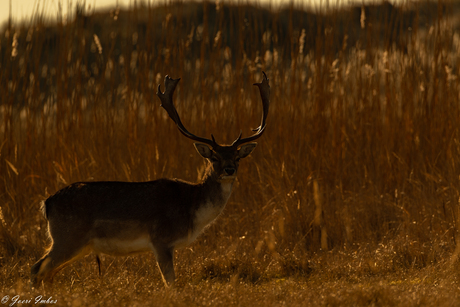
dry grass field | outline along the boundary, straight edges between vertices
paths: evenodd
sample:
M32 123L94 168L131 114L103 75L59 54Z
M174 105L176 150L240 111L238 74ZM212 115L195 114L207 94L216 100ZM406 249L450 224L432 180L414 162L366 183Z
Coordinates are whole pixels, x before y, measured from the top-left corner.
M244 4L232 5L220 2L188 3L175 2L157 7L141 6L99 14L79 5L72 16L57 16L57 21L49 21L37 14L31 21L7 24L0 32L0 297L2 305L35 305L35 299L52 299L49 305L192 306L460 306L460 41L459 2L443 2L393 6L389 4L308 12L291 7L276 11ZM145 181L168 176L196 182L205 164L189 140L183 137L161 107L155 92L165 75L182 79L174 96L183 123L198 135L213 135L222 143L234 141L241 129L246 137L259 124L261 109L258 91L252 84L260 81L265 70L271 84L271 107L266 130L253 154L241 162L237 184L223 215L190 246L175 253L177 289L165 289L152 253L122 258L103 256L101 277L93 254L59 271L52 285L32 291L29 286L30 266L41 257L47 245L46 222L39 209L41 201L72 182L100 180Z

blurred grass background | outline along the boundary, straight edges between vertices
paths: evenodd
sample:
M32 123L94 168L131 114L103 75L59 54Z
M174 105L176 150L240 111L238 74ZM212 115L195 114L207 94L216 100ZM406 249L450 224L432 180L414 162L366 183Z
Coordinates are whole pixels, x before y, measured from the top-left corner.
M231 143L242 129L244 137L258 124L261 112L260 96L252 84L260 81L264 70L270 79L272 102L266 131L254 153L241 163L238 182L223 215L189 248L176 252L176 269L180 285L222 282L225 288L242 281L252 286L288 277L298 281L335 280L401 273L410 270L432 270L458 256L459 228L460 106L459 81L460 65L460 2L454 1L408 3L396 6L389 3L305 11L292 5L276 10L258 5L217 2L173 2L157 6L136 4L128 11L91 12L83 5L76 5L74 16L58 16L56 21L45 20L38 14L28 21L6 25L0 32L0 267L5 268L0 288L25 291L30 265L40 257L47 243L46 223L39 210L39 202L71 182L94 180L142 181L171 176L195 182L204 164L189 140L181 136L154 94L165 75L182 78L174 98L183 123L197 135L208 136L213 133L218 142ZM127 273L144 287L163 287L151 254L120 259L105 257L102 261L107 273L103 284L109 288ZM89 293L97 276L93 257L88 257L57 275L57 289L80 287ZM320 303L367 302L364 289L358 295L341 293L346 301L324 300ZM446 294L450 303L458 297L451 286ZM378 289L370 292L389 299L388 290ZM161 294L163 302L169 302L168 294Z

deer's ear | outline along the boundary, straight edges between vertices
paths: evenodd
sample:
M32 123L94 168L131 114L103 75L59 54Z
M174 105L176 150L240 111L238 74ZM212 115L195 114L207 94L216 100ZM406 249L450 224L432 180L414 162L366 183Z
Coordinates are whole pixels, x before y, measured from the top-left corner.
M212 152L210 148L206 145L201 143L194 143L194 145L197 151L202 157L207 158L211 158L212 154Z
M238 152L238 154L240 158L244 158L248 156L254 149L257 145L257 143L247 143L249 144L242 145Z

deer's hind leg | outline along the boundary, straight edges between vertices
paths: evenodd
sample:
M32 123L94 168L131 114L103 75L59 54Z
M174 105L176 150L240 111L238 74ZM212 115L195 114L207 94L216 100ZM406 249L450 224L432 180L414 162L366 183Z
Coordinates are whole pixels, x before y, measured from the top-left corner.
M89 253L92 249L87 239L81 236L75 235L73 236L66 232L65 237L60 235L65 233L60 233L54 236L50 231L53 242L51 247L47 253L37 262L31 267L31 277L30 281L32 287L37 287L43 281L52 281L53 276L60 270L72 262Z

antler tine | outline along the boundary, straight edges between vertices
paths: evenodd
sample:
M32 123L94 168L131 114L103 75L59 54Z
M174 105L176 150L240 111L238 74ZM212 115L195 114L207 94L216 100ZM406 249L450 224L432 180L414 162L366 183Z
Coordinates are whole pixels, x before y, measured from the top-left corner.
M268 115L270 100L270 91L269 80L263 71L263 79L261 83L254 83L253 85L257 86L259 89L263 106L263 113L261 123L259 127L252 130L256 133L249 137L241 139L241 132L239 137L233 142L232 146L237 147L244 143L250 142L255 140L261 136L265 129L266 125L266 119Z
M170 118L175 122L178 127L179 131L186 137L196 141L210 145L212 148L219 145L213 140L208 139L196 136L188 131L182 123L175 107L173 101L172 97L175 89L181 78L176 79L172 79L167 74L164 81L165 85L165 91L163 94L161 91L161 85L158 85L157 95L161 101L161 105L167 112Z

